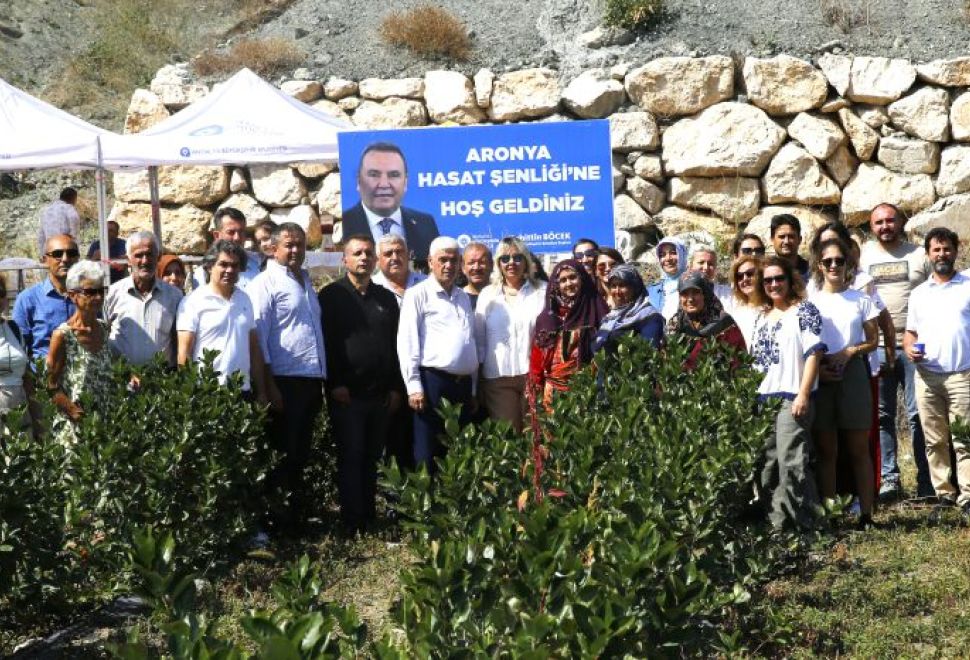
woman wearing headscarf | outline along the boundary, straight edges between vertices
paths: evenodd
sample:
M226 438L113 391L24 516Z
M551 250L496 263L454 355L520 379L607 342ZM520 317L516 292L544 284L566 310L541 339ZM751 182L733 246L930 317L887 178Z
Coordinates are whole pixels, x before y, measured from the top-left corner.
M614 348L621 336L634 335L652 343L655 348L659 348L663 340L664 332L664 319L658 310L650 303L642 277L633 264L620 264L611 271L607 283L608 291L616 306L603 319L593 341L593 351L596 352L604 348L609 352Z
M159 257L157 265L157 277L176 288L181 292L184 292L184 286L187 275L186 267L182 261L177 255L171 254L164 254Z
M692 370L705 342L710 339L726 344L741 352L746 351L746 344L741 331L731 316L724 312L722 305L714 293L709 282L700 272L687 272L678 281L679 308L667 323L666 334L670 337L682 336L694 341L684 369ZM737 365L732 360L732 367Z
M679 238L664 238L658 244L655 251L661 270L661 280L647 288L648 296L652 305L662 313L665 319L669 319L676 313L678 304L678 279L687 267L687 247Z
M568 259L558 263L551 273L547 289L545 306L536 321L535 334L530 362L530 383L547 408L551 405L554 392L568 390L568 380L583 366L591 361L593 352L592 340L608 310L606 304L598 293L594 282L581 263L574 259Z

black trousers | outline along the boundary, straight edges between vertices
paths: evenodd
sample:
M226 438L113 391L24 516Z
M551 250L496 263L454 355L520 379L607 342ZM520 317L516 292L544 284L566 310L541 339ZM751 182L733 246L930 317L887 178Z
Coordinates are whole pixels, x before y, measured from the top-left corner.
M310 503L306 501L305 473L309 460L314 424L322 408L323 400L323 380L317 378L286 376L274 376L274 380L283 400L284 411L271 413L269 432L271 445L281 453L280 462L268 478L268 485L272 493L287 497L287 506L276 512L277 522L288 524L294 522L299 514L306 512Z
M369 398L352 398L349 404L341 404L329 398L329 410L338 451L338 493L342 523L351 530L360 529L376 518L375 505L377 486L378 465L384 449L389 418L385 396Z

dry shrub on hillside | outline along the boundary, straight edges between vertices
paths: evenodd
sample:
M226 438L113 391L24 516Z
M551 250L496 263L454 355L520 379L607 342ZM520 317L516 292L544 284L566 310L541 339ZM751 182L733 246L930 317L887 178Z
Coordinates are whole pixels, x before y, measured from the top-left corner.
M604 22L611 25L628 28L646 27L659 18L664 8L664 0L606 0L604 12Z
M248 68L261 75L267 75L290 69L302 63L306 55L293 41L283 38L272 38L258 39L252 38L239 40L227 52L205 51L193 60L192 66L199 75L220 75L232 73L244 67Z
M829 25L835 27L845 34L849 33L852 29L868 22L868 2L865 8L861 6L854 0L819 0L823 20Z
M379 28L380 34L384 41L393 45L406 47L420 55L443 55L456 60L467 60L471 49L471 40L464 24L450 12L432 5L424 4L407 11L394 12L384 17Z

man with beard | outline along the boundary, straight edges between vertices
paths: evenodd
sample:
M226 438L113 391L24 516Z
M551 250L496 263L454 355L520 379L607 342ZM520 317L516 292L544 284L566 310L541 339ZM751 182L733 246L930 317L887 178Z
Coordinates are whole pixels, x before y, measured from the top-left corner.
M879 349L880 366L879 405L880 444L882 457L880 499L887 500L901 496L900 472L897 459L897 434L896 421L898 389L902 386L917 473L917 495L925 498L934 494L926 458L924 435L917 406L914 385L916 366L901 347L911 292L928 278L930 270L923 247L903 240L904 217L894 205L884 203L875 207L870 213L870 227L873 238L862 246L859 267L871 276L876 291L885 304L893 320L896 342L896 350ZM887 346L885 335L879 345Z
M959 504L964 524L970 523L970 443L950 432L951 420L970 418L970 279L955 271L958 237L949 229L938 227L929 231L923 244L934 271L928 280L914 289L910 301L903 344L906 354L917 365L915 383L916 398L925 436L926 453L932 484L938 500L932 516L936 518L948 508ZM955 467L959 489L950 482ZM951 443L957 464L952 466L950 450Z
M142 365L152 360L156 354L162 353L171 366L175 366L177 341L176 332L176 322L178 307L183 295L178 289L156 277L156 267L159 254L159 242L151 231L138 231L127 238L126 249L131 275L111 284L105 302L105 315L110 327L109 342L113 352L123 356L132 365Z
M792 214L780 214L774 216L770 223L770 237L776 254L790 263L795 271L800 275L804 284L808 282L809 262L798 254L802 238L800 221Z

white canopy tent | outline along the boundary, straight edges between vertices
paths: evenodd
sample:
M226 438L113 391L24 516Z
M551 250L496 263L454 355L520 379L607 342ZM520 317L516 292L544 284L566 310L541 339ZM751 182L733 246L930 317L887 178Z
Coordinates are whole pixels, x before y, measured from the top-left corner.
M17 170L59 168L72 169L97 169L97 205L101 245L107 245L107 230L105 222L105 189L101 156L101 139L120 136L95 126L30 95L0 79L0 170Z
M281 164L305 161L334 162L338 159L337 132L354 128L351 124L319 111L281 91L245 67L209 94L171 117L138 134L106 136L103 140L104 164L111 169L148 167L152 205L153 227L156 235L161 235L157 177L157 165L239 165L256 163Z

